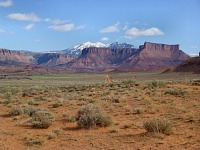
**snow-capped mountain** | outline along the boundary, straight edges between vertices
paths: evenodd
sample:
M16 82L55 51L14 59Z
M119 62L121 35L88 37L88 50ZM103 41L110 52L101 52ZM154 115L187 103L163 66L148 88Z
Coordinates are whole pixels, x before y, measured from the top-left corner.
M71 48L69 48L65 50L61 51L61 53L70 54L70 55L79 56L81 55L83 49L91 47L96 47L100 48L105 47L113 49L131 48L135 48L134 45L129 44L125 43L120 43L116 42L109 44L104 44L100 42L93 43L91 42L85 42L85 43L78 45L75 46Z
M83 50L84 48L95 47L107 47L107 45L100 42L93 43L89 42L85 42L87 43L84 43L80 45L74 46L74 49L78 49Z
M107 45L100 42L93 43L91 42L86 42L80 45L77 45L71 48L69 48L65 50L63 50L64 53L72 55L79 56L81 53L83 49L91 47L109 47Z

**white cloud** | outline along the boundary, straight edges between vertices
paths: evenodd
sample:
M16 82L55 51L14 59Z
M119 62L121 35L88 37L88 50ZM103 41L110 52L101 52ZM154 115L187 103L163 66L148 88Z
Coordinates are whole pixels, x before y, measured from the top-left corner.
M127 39L131 39L130 40L134 39L134 37L129 35L130 36L123 36Z
M13 4L12 0L5 0L7 1L0 2L0 6L4 7L8 7L12 5L13 5Z
M26 14L17 13L13 13L11 14L10 14L7 16L8 18L22 21L26 21L39 22L40 20L40 18L36 15L34 13Z
M130 24L126 23L125 22L123 29L123 30L127 30L128 29L128 25Z
M46 22L48 22L52 24L59 25L57 24L62 24L66 23L71 22L71 20L67 20L53 19L47 18L43 20Z
M108 41L110 39L108 37L105 37L101 38L101 41Z
M70 24L58 25L54 25L47 27L50 29L55 30L61 32L65 32L75 30L83 29L85 26L84 25L76 26L72 23L68 23Z
M163 32L159 29L155 27L154 27L147 29L143 29L141 30L134 27L133 28L126 30L126 32L125 33L132 36L151 36L160 35L164 35L164 32Z
M99 32L102 33L106 33L115 32L119 32L120 31L118 25L119 27L119 22L113 25L100 30Z
M31 30L34 26L34 24L30 24L26 26L25 29L26 30Z
M0 33L2 33L6 31L2 29L1 30L0 28Z

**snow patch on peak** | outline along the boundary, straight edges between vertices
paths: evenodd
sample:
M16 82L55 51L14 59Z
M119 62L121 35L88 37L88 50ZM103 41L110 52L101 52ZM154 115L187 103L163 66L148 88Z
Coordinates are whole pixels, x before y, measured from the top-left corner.
M83 49L91 47L108 47L108 46L100 42L93 43L88 41L89 42L82 43L84 44L77 45L71 48L69 48L63 51L65 53L78 56L80 55Z
M82 44L77 46L73 47L74 49L78 49L82 51L84 48L95 47L106 47L108 46L100 42L93 43L91 42L86 42Z
M107 45L100 42L93 43L88 41L89 42L82 43L84 44L77 45L71 48L69 48L65 50L63 50L64 53L72 55L79 56L81 55L83 49L91 47L95 47L99 48L103 47L103 48L107 47L108 48L115 48L113 49L122 48L135 48L134 45L129 44L125 43L121 43L115 42L116 43L107 44Z

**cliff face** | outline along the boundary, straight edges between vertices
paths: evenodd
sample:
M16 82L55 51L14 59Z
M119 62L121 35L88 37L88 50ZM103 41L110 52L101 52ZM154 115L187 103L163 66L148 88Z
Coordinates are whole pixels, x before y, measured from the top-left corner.
M69 62L76 58L75 56L71 56L66 54L50 53L46 53L44 54L38 54L33 57L37 60L36 61L37 65L47 66L50 67L54 67L58 65L64 64Z
M177 65L189 58L189 56L179 49L179 45L173 45L159 44L146 42L145 44L140 46L139 49L133 48L122 49L100 48L87 48L83 50L81 55L79 58L74 60L67 64L68 67L75 68L87 68L96 70L101 69L118 69L123 70L130 69L132 70L137 69L141 70L152 69L162 67L172 67Z
M81 56L73 61L72 61L66 65L69 67L74 68L84 68L97 69L111 68L115 68L115 66L119 64L123 61L131 56L132 56L138 52L138 49L133 49L129 48L123 49L118 49L102 48L98 48L92 47L94 48L87 48L83 50Z
M76 58L75 56L71 56L66 54L52 53L47 53L39 54L31 53L23 51L14 51L6 49L0 49L0 64L5 65L16 65L31 64L45 66L49 67L53 67L61 64L65 64L71 61Z
M160 67L173 67L188 59L189 57L189 56L179 49L179 45L172 45L160 44L145 42L144 45L140 46L140 52L139 54L132 57L128 58L128 60L123 62L120 67L122 68L125 67L129 68L148 69Z
M34 63L35 59L34 60L33 56L23 52L18 51L17 53L17 51L13 51L6 49L0 49L0 62L3 64L13 64L28 63Z

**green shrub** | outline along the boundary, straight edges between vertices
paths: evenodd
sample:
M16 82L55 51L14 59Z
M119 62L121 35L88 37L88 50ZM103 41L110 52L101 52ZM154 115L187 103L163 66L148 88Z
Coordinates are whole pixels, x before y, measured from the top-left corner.
M5 100L6 98L6 102L4 103L8 104L14 102L12 99L12 93L11 92L6 92L4 95Z
M33 114L38 110L40 109L30 106L20 106L18 107L11 108L10 113L9 111L9 115L14 116L19 115L26 114L30 116L32 116L32 114Z
M11 95L21 92L21 89L18 87L6 87L3 89L4 93L11 93Z
M15 108L11 108L11 111L10 109L9 115L14 116L20 115L24 113L24 111L22 107L13 107Z
M76 122L76 117L74 116L70 117L68 117L67 120L67 122Z
M149 132L158 133L162 133L168 135L172 134L173 132L172 128L172 124L168 121L161 119L154 119L150 121L144 123L144 128Z
M26 114L30 116L32 116L35 112L39 110L38 108L30 106L25 106L27 107L23 107L24 114Z
M130 80L125 80L121 82L124 84L135 84L136 82L136 81L129 79Z
M148 85L149 88L159 88L166 87L166 83L162 81L159 81L155 80L148 83Z
M84 128L89 129L99 127L103 127L110 126L112 124L112 120L111 117L110 117L103 113L100 107L95 105L89 104L88 105L81 107L79 111L78 112L77 116L78 126L80 128Z
M36 111L33 115L32 119L32 123L33 127L38 128L45 128L45 129L51 126L52 124L53 118L52 114L48 111Z
M186 93L186 91L184 91L181 89L172 89L165 91L165 95L166 94L177 96L184 96Z

